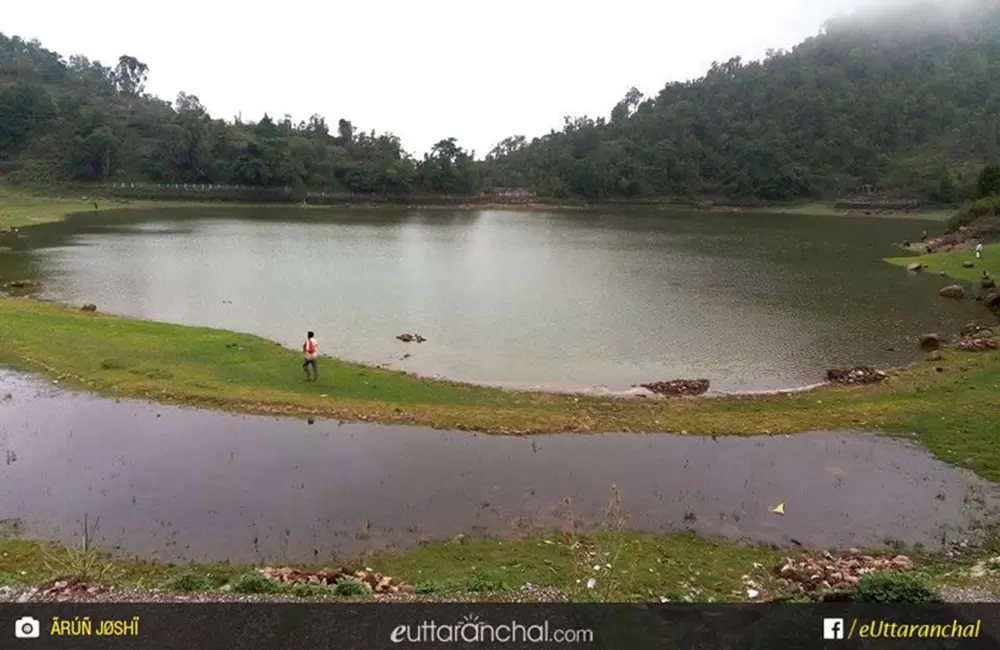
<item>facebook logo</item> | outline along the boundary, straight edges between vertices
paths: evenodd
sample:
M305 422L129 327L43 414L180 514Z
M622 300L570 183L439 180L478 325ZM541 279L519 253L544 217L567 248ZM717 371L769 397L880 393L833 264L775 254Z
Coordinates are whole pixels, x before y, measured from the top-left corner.
M834 618L825 618L823 624L823 639L843 639L844 635L844 619Z

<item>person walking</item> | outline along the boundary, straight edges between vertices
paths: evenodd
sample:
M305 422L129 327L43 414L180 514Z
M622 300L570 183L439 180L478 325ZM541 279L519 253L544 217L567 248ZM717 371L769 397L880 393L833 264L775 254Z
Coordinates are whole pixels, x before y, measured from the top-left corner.
M982 242L978 242L975 248L976 258L981 260L984 249L984 246Z
M314 332L309 331L303 344L302 348L304 361L302 366L306 376L306 380L316 381L318 377L317 360L317 356L318 344L315 338ZM310 366L313 371L310 378Z

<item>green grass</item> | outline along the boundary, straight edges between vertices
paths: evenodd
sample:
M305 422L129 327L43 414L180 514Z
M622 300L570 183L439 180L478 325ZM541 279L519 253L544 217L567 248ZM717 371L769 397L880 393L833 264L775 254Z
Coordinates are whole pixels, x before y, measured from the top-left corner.
M346 420L423 425L506 434L556 432L673 431L694 435L784 433L847 428L912 432L939 457L972 468L989 479L1000 480L1000 352L963 352L948 349L942 362L922 363L893 375L883 384L861 387L830 386L799 394L670 400L614 400L605 398L510 391L428 379L326 358L321 360L319 382L304 382L298 353L253 335L122 318L23 298L0 298L0 365L44 374L69 385L117 397L135 397L239 412L324 417Z
M955 212L954 208L943 207L923 208L910 211L906 210L893 210L882 212L876 212L871 215L863 215L863 211L838 208L833 203L813 202L747 209L749 211L762 212L776 214L789 214L807 216L865 216L869 218L900 218L942 222L947 221Z
M912 256L886 258L886 262L898 266L905 267L911 263L918 262L926 266L925 273L939 273L943 271L947 276L967 282L979 283L983 269L987 271L996 279L1000 281L1000 242L984 245L983 259L976 259L974 250L957 250ZM974 264L973 268L963 268L962 263L970 260Z
M403 551L384 551L362 558L362 564L393 578L394 583L415 586L414 599L428 601L449 599L505 602L516 591L518 599L555 598L578 602L673 602L755 602L792 597L773 571L790 552L763 546L704 539L691 533L656 535L629 532L607 531L584 534L559 532L519 539L467 539L429 543ZM102 584L141 589L160 589L175 593L218 593L221 588L238 594L277 594L307 599L354 598L373 599L370 590L345 587L337 591L317 585L286 586L264 577L250 565L177 565L128 559L116 559ZM869 581L873 600L895 592L928 596L925 586L935 590L944 585L969 586L978 582L969 578L969 569L977 563L988 565L992 583L997 573L987 562L998 552L995 539L985 546L953 556L902 549L917 564L917 572L906 577L892 576ZM24 540L0 540L0 586L45 585L56 577L47 567L47 558L69 550L58 545ZM306 571L319 569L320 564L292 565ZM760 592L752 599L746 590L750 587ZM887 552L871 551L872 556Z
M581 535L559 534L516 540L482 539L432 543L403 551L383 552L365 558L363 562L397 581L417 586L422 595L440 597L455 594L474 594L476 598L488 599L499 592L522 589L526 584L559 590L572 600L655 601L668 593L692 601L747 601L743 576L750 575L765 595L781 591L771 572L782 554L766 547L707 540L688 533L657 536L629 533L608 533ZM249 594L296 593L246 566L178 566L122 559L113 564L115 579L106 583L130 587L159 588L181 592L210 591L228 583L232 592ZM43 584L55 577L45 566L45 557L67 550L56 545L20 540L0 541L0 576L9 584ZM300 597L330 596L350 597L371 593L361 585L354 591L345 580L337 589L302 593ZM587 578L594 577L597 583L593 589L587 589ZM609 550L619 551L614 558Z

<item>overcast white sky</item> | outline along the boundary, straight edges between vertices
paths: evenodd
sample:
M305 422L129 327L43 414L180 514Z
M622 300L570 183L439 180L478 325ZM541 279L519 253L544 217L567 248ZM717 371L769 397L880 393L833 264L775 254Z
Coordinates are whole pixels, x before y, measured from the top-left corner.
M511 134L541 135L561 125L562 115L606 115L632 85L653 96L667 82L700 76L714 60L723 61L734 55L759 59L768 48L788 47L817 32L828 17L858 8L865 0L618 0L611 2L552 0L356 0L287 0L266 5L228 0L182 0L149 4L120 0L24 2L1 0L0 32L39 40L65 57L77 52L110 66L125 52L150 65L148 91L172 101L180 90L198 95L214 117L256 119L266 112L278 118L288 112L297 121L320 112L332 126L343 116L364 130L391 131L400 136L406 149L419 155L440 138L452 136L481 157L498 141Z

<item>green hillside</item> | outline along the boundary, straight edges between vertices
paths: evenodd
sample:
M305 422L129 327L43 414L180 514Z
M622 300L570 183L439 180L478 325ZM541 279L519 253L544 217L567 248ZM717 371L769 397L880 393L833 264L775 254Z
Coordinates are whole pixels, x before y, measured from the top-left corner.
M544 194L593 197L698 196L752 197L772 201L817 196L847 196L875 192L914 199L951 202L971 196L981 166L1000 157L1000 2L916 4L829 21L822 33L785 52L772 52L762 61L731 60L713 66L700 80L668 84L656 97L646 98L634 88L614 109L608 119L567 118L564 129L530 141L520 135L507 139L490 153L489 180L502 185L531 187Z
M701 79L668 84L653 98L632 90L606 118L567 118L564 129L533 139L523 136L508 137L478 162L452 138L443 139L420 161L407 153L396 135L361 131L345 118L332 127L320 114L300 123L265 116L258 124L212 119L195 95L183 93L171 103L144 93L148 67L126 54L112 68L78 55L65 59L39 44L0 34L0 181L35 183L138 181L161 183L209 183L387 194L466 194L489 188L520 188L545 196L593 199L679 197L778 201L871 195L950 204L976 197L980 170L1000 157L1000 1L978 0L872 11L830 21L820 34L787 51L772 52L762 61L732 60L714 65Z

